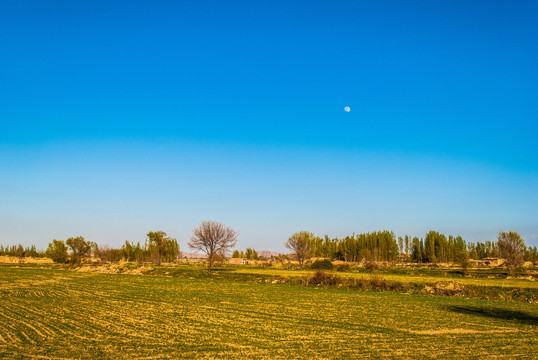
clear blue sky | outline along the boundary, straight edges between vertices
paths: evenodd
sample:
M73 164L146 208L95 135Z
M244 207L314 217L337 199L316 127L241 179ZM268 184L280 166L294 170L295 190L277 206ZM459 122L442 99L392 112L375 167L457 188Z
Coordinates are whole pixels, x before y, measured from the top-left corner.
M37 1L5 0L0 3L0 243L45 246L53 239L81 235L95 242L117 247L126 240L143 241L149 230L163 230L178 240L183 251L193 228L206 218L224 222L240 232L239 248L282 250L288 235L301 229L332 236L387 229L401 235L423 236L430 228L471 241L495 240L498 230L518 230L532 246L538 243L538 2L534 1L128 1Z

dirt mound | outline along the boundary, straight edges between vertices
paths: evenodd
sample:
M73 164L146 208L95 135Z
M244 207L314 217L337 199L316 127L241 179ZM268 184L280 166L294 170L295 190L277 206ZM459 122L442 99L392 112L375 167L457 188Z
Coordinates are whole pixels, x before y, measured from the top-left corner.
M462 295L464 290L464 285L453 281L443 281L436 283L432 286L428 285L425 286L422 292L427 294L434 295L445 295L447 296Z
M131 269L126 266L115 264L106 264L98 266L82 266L75 269L75 271L82 272L96 273L119 274L142 275L147 272L154 269L150 266L144 266L138 267Z
M124 271L123 273L125 274L138 275L142 275L154 269L150 266L141 266L143 267L138 267L133 269Z
M101 266L82 266L78 268L74 270L80 272L103 273L118 273L120 272L119 267L118 265L103 265Z

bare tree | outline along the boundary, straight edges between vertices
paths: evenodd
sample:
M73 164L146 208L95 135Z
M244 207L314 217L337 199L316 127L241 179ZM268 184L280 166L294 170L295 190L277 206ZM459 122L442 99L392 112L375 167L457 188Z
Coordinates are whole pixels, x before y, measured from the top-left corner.
M300 231L302 232L295 233L289 238L285 244L285 246L294 252L294 256L301 265L303 264L305 259L309 258L311 253L311 239L313 238L313 234L306 231Z
M201 251L207 254L208 258L208 272L211 273L211 269L215 258L218 254L226 253L228 249L232 248L236 244L237 240L238 232L227 226L219 222L211 221L203 221L200 225L193 230L193 234L188 242L188 246L196 251Z
M513 231L505 232L502 231L498 233L498 245L500 257L505 259L506 265L511 274L514 268L520 266L524 263L524 259L525 243L523 239L518 232Z

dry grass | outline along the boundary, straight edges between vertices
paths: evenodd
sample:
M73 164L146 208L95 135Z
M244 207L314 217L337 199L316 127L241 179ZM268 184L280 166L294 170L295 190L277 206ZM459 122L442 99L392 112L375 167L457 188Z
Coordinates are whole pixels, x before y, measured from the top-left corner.
M26 264L51 264L53 263L52 259L48 258L38 258L28 257L20 258L12 256L0 256L0 264L20 264L18 263Z

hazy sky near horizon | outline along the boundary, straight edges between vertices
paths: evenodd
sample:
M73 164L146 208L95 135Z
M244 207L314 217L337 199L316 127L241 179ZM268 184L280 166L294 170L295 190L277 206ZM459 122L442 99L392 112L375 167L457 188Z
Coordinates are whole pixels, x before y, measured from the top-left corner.
M499 230L518 230L530 245L538 245L538 2L534 1L177 1L90 1L0 1L0 244L34 244L44 249L51 240L80 235L98 243L119 246L126 240L144 242L146 232L160 229L177 238L183 251L193 228L206 219L218 220L240 231L238 247L283 251L286 239L295 231L304 230L336 236L387 229L398 235L423 236L430 229L476 241L494 240Z

